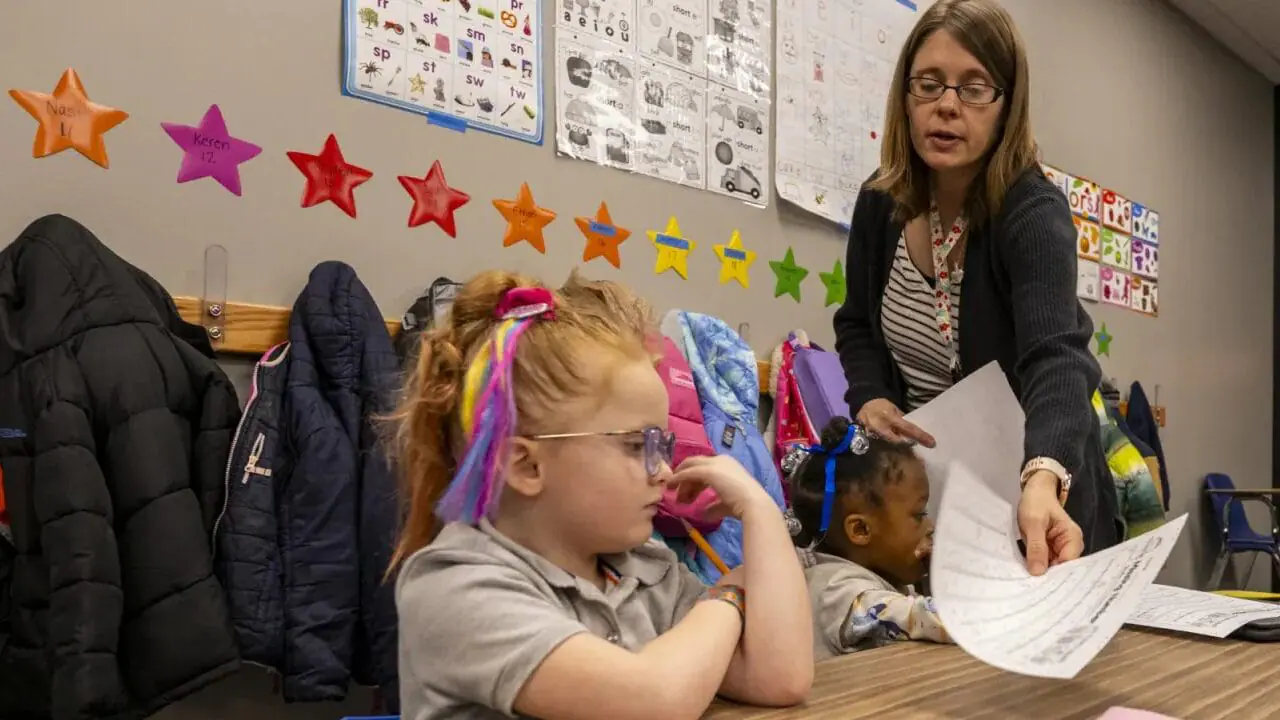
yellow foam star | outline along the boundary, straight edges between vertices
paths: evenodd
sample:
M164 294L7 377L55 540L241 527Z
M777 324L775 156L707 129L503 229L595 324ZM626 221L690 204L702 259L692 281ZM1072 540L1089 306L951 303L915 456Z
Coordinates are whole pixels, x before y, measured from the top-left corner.
M735 228L728 243L712 246L721 263L719 282L723 285L735 279L743 288L749 288L749 269L757 257L757 253L743 248L740 231Z
M676 217L672 216L669 220L664 231L648 230L647 234L650 240L655 246L657 250L657 258L654 270L655 274L660 274L669 269L674 271L684 279L688 279L687 266L687 261L689 253L696 248L696 242L683 237Z

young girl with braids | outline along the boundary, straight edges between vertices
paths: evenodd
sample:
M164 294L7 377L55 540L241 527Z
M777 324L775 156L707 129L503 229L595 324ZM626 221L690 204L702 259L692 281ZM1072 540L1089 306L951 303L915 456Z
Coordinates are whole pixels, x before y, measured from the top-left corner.
M784 705L801 702L812 682L811 621L803 576L781 514L760 485L730 457L697 458L672 471L666 390L655 369L654 330L645 307L618 284L571 280L554 292L523 276L488 271L461 288L446 323L426 333L398 413L398 449L408 508L396 555L402 712L406 720L532 716L548 720L583 718L697 718L718 693L753 704ZM746 541L744 564L707 589L663 545L649 540L664 487L673 482L689 493L710 486L726 512L742 519Z
M834 418L823 431L820 445L811 447L791 476L791 509L788 519L804 567L814 619L814 655L816 661L901 640L951 641L941 623L930 598L915 594L907 586L921 581L926 571L931 548L933 523L928 516L929 483L924 466L909 444L897 444L870 436L844 418Z

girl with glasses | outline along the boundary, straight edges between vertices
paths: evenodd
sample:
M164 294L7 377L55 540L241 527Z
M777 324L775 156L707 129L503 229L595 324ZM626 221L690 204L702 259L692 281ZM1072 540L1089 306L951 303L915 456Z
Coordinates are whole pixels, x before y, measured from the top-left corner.
M719 693L751 704L784 705L801 702L812 681L812 628L804 580L780 511L760 485L730 457L696 458L673 470L666 389L655 369L657 347L647 309L620 285L571 279L555 292L523 276L492 271L473 278L459 291L447 322L425 334L397 416L398 457L408 509L396 554L402 712L404 718L580 718L699 717ZM744 564L708 589L662 544L651 540L654 514L669 482L688 494L712 487L725 512L742 519L746 539Z

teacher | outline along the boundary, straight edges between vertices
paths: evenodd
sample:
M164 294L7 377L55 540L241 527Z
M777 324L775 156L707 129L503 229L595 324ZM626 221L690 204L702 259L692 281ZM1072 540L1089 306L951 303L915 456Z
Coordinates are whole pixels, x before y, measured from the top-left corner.
M1018 520L1031 573L1118 543L1117 502L1090 399L1102 372L1088 348L1094 326L1077 298L1076 235L1065 196L1043 176L1030 123L1028 64L1022 39L1007 12L993 0L939 0L924 12L903 47L889 93L880 169L863 186L854 210L847 250L847 299L834 318L836 345L850 387L845 397L859 424L885 439L935 446L932 436L903 417L991 361L999 363L1025 413L1025 441Z

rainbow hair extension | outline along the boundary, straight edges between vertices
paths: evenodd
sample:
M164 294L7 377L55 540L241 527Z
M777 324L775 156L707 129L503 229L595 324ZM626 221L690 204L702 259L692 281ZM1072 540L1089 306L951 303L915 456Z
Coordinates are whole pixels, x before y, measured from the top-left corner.
M517 288L507 292L495 310L500 322L489 340L468 366L462 387L460 411L463 432L467 440L466 451L444 495L436 506L437 515L446 522L474 523L494 510L500 495L500 478L516 423L515 399L512 389L512 372L518 340L533 322L543 319L554 319L554 295L544 288Z

